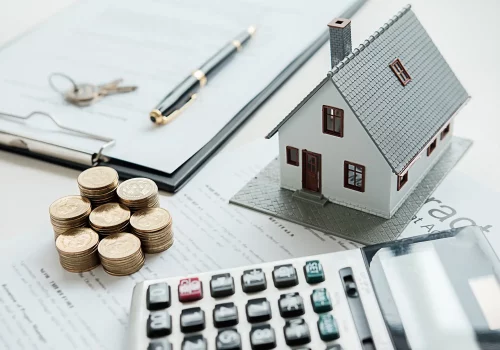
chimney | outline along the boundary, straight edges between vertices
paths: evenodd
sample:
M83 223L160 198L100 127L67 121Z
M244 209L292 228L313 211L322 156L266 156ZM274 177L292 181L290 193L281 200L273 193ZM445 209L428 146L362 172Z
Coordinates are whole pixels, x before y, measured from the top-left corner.
M328 24L330 37L331 62L332 68L334 67L348 55L352 52L351 33L351 22L349 19L339 18L335 18Z

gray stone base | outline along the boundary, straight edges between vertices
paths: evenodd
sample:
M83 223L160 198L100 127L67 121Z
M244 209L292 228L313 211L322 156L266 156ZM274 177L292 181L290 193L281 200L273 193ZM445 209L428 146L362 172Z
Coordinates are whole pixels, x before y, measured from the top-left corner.
M324 206L294 198L294 192L280 187L279 178L279 160L275 159L232 198L229 202L251 209L347 239L364 244L374 244L397 239L414 215L421 207L450 170L455 166L471 145L472 141L454 136L451 145L404 203L389 220L370 214L329 202Z

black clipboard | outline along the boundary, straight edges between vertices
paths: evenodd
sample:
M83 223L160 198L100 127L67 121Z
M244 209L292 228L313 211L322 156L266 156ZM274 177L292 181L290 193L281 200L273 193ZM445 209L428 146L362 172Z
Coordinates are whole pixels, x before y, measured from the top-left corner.
M199 170L252 115L280 87L317 51L329 40L329 34L326 28L325 32L316 39L265 88L246 105L206 144L196 153L172 173L165 172L107 156L102 156L103 147L92 154L31 139L16 135L0 132L0 149L71 168L79 170L84 170L93 166L109 166L118 171L121 180L137 177L145 177L155 181L159 189L169 192L177 192ZM359 0L343 13L340 17L350 18L362 5L367 0ZM73 155L70 157L61 157L61 150ZM2 134L7 141L2 142ZM85 161L75 161L76 157Z

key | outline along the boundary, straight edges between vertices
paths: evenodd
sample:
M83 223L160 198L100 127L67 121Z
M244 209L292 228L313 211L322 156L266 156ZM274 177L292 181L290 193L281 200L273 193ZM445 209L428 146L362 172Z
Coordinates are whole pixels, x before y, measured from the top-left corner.
M234 329L226 329L219 332L216 338L216 350L241 350L242 348L241 338L238 332Z
M267 324L257 326L253 326L250 332L250 342L252 350L267 350L276 348L276 336L273 328Z
M223 327L233 326L238 324L238 311L236 306L232 303L224 303L216 305L213 311L213 316L214 326L218 328Z
M295 268L290 264L284 265L274 267L273 273L273 278L276 288L282 288L294 286L298 284L298 277Z
M199 331L203 330L205 327L205 314L203 310L198 307L194 307L196 308L191 308L182 310L180 318L180 323L182 333L187 333Z
M167 310L160 311L155 311L151 312L147 320L147 336L151 338L156 338L164 336L170 335L172 331L172 318L170 314L169 314Z
M258 298L256 299L252 299L247 302L246 307L247 320L251 323L262 322L272 319L272 312L271 307L269 301L265 298Z
M124 79L118 79L108 83L97 86L98 90L99 96L102 97L113 94L120 93L125 93L135 91L137 88L137 86L119 86L123 80Z
M87 83L77 84L76 87L71 89L66 92L64 96L66 100L71 103L81 107L88 106L96 102L102 98L109 95L120 93L125 93L137 90L137 86L118 86L124 80L118 79L105 84L97 85Z
M148 310L157 310L164 309L170 307L171 301L171 290L169 284L165 283L156 283L149 286L147 292L146 303Z
M279 310L282 317L294 317L302 315L305 313L304 305L302 297L297 293L289 293L287 294L282 294L278 302Z
M284 327L284 331L285 339L286 344L290 346L299 345L303 345L309 343L311 340L309 329L307 324L304 320L300 318L301 319L295 319L287 321Z
M64 96L65 100L69 102L78 106L87 106L91 104L99 98L98 89L95 85L89 84L78 84L75 89L71 89L66 92Z

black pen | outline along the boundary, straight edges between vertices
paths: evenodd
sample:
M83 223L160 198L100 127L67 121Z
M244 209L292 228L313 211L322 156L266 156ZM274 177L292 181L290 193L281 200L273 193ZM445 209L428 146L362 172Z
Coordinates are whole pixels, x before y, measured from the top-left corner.
M252 26L238 36L225 46L200 67L173 89L150 113L150 117L151 121L157 124L166 124L178 115L191 103L196 99L198 90L207 84L207 78L211 76L221 68L245 45L254 34L256 29Z

